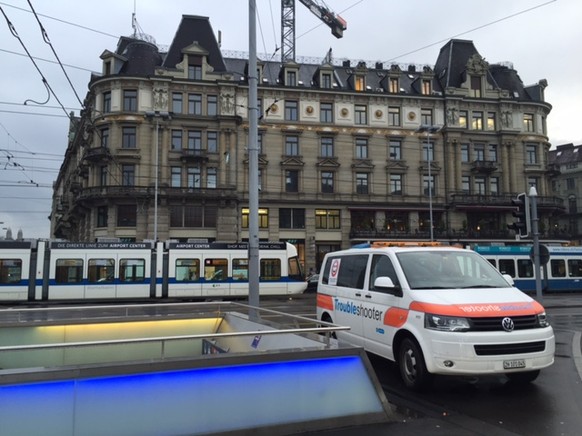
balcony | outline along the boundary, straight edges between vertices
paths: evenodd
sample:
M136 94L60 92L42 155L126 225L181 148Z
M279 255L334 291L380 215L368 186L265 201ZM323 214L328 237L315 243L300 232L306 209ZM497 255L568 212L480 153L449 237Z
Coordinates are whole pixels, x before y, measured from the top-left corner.
M516 208L511 201L516 195L488 195L472 194L461 192L456 192L451 194L450 204L459 210L466 209L474 209L478 208L483 209L499 209L512 210Z
M476 160L471 162L471 171L476 173L485 174L490 174L498 169L497 162L493 161L481 160Z
M543 212L562 213L566 213L567 209L563 198L552 196L537 196L537 206L539 211Z
M69 191L72 192L73 194L77 194L82 191L82 186L80 182L73 182L70 184Z
M469 229L453 230L440 229L435 228L433 234L436 239L441 240L448 240L452 242L467 240L515 240L514 233L506 229L494 230L473 230ZM423 230L403 231L365 229L357 229L351 228L349 236L352 239L381 240L400 240L404 241L409 240L429 240L429 232Z
M515 198L517 194L491 195L486 195L472 194L460 192L451 193L450 202L451 206L459 210L475 209L492 210L514 210L515 206L510 201ZM551 196L539 196L536 198L538 211L543 212L553 212L564 213L566 209L563 198Z
M184 162L207 162L209 159L206 149L181 149L180 159Z
M83 158L85 160L92 163L101 163L101 162L105 163L111 160L112 158L111 154L109 149L105 147L95 147L87 150Z
M158 195L160 198L177 199L187 198L191 200L197 199L214 200L237 200L236 186L226 186L219 188L190 188L182 187L176 188L163 185L158 187ZM112 199L117 199L130 197L137 198L154 198L154 186L96 186L98 187L84 188L79 196L79 200L92 201L105 198Z
M548 164L546 168L546 173L549 177L553 177L557 176L561 174L560 167L560 165L551 163L553 164Z
M138 186L98 186L96 187L84 188L79 196L79 200L94 200L107 198L110 199L114 199L131 197L136 198L142 198L153 197L153 188Z

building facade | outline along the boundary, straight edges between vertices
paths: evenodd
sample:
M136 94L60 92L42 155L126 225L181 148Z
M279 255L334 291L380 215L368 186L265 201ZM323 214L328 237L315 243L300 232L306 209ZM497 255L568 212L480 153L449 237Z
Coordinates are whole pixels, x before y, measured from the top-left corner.
M549 175L553 192L559 197L564 199L566 212L553 221L551 227L546 230L552 236L558 236L567 237L573 244L582 245L582 145L575 145L571 143L558 146L549 152Z
M122 37L115 51L104 51L102 74L92 76L83 112L71 124L70 140L54 191L52 230L54 237L83 241L114 237L129 240L157 239L239 241L248 239L248 110L259 112L259 239L290 241L297 246L306 268L317 268L325 253L368 240L439 240L462 243L516 240L506 226L513 221L511 199L533 186L537 187L540 225L550 229L565 209L561 199L552 195L548 174L549 145L545 122L552 106L544 100L545 79L525 87L512 65L489 65L469 40L450 40L441 50L434 67L347 61L336 62L329 56L317 63L259 61L258 106L249 101L248 59L223 56L207 17L184 16L168 51L161 53L153 43L136 38Z

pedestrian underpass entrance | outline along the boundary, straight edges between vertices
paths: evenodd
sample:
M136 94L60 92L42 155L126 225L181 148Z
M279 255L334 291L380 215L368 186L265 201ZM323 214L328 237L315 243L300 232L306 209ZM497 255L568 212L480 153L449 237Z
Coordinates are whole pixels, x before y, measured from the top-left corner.
M74 307L0 311L0 435L27 434L60 435L121 435L200 434L226 432L243 433L286 434L390 420L390 409L362 348L344 347L331 337L332 331L345 328L306 318L229 302L180 304Z

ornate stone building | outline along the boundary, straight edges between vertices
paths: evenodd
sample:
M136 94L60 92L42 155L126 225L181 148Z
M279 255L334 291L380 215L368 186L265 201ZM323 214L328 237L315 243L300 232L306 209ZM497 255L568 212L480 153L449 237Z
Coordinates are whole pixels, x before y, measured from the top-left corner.
M575 145L571 143L560 145L550 151L548 156L549 164L549 174L551 182L552 191L565 200L566 213L551 222L551 226L543 229L547 237L557 237L561 236L578 245L582 245L582 145Z
M506 224L513 222L511 199L532 185L537 186L540 221L550 227L557 214L565 211L561 199L552 197L547 177L549 147L545 121L552 107L544 98L545 79L526 87L511 65L489 65L469 40L451 40L442 48L434 67L331 60L331 55L317 63L259 61L259 223L261 240L287 240L297 245L306 268L317 267L324 253L367 240L433 239L456 242L516 241ZM52 230L55 237L84 241L113 237L129 240L158 239L239 241L248 238L248 110L254 110L248 100L248 60L222 55L207 17L184 16L168 52L160 52L153 43L123 36L114 52L102 52L103 71L91 78L84 109L71 127L70 141L54 192ZM420 133L422 125L435 127Z

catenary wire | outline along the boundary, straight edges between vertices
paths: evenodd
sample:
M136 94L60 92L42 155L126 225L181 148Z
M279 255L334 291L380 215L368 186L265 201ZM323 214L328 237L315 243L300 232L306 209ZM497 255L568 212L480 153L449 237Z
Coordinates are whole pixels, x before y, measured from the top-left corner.
M80 105L84 108L84 105L76 90L59 57L53 45L50 40L49 36L34 8L30 0L27 1L31 10L36 19L41 31L42 36L45 43L49 45L60 67L76 97Z

